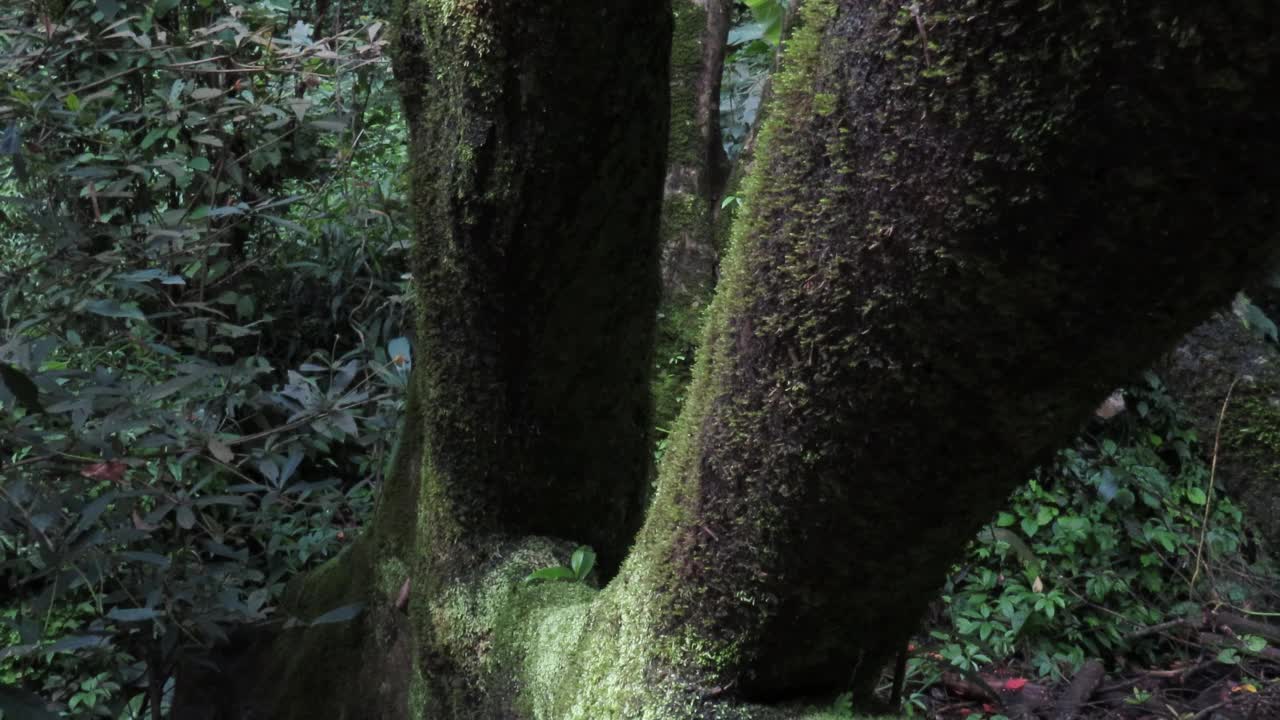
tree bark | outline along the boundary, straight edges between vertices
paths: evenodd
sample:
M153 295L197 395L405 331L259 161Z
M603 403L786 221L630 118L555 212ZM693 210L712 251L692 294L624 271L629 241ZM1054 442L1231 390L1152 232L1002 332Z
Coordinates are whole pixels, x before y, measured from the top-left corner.
M1276 228L1275 200L1267 193L1278 146L1266 136L1262 90L1274 77L1276 12L1237 2L1185 11L1170 3L1101 8L1022 3L937 5L917 16L898 7L809 4L810 24L829 30L794 39L735 246L711 319L710 340L673 462L663 472L658 503L678 520L660 530L651 522L640 545L667 563L664 633L702 644L689 661L716 687L734 686L746 698L783 698L851 683L864 691L913 626L960 550L1036 462L1076 429L1108 388L1152 359L1264 263Z
M421 457L405 455L366 540L319 576L358 578L334 591L314 577L295 584L295 605L363 595L370 610L345 640L316 644L312 633L276 644L296 668L328 651L382 662L407 641L407 690L336 703L308 695L330 717L489 718L800 718L802 699L851 687L865 694L969 540L1028 472L1074 432L1108 390L1145 365L1264 265L1274 243L1280 152L1270 94L1280 63L1280 8L1253 2L1099 4L936 2L914 6L810 0L780 76L687 403L660 472L657 496L625 565L602 590L570 582L521 583L531 569L564 562L576 541L590 542L616 558L626 543L632 491L643 466L631 441L644 436L643 375L621 355L642 357L656 291L654 244L644 242L658 213L661 150L666 115L652 106L664 93L663 62L667 11L643 2L567 8L478 1L413 3L401 32L399 70L413 133L423 339L417 372ZM407 617L395 631L395 595L406 579L413 585Z
M395 65L410 128L417 243L413 275L418 288L422 406L425 418L429 542L439 548L489 534L540 534L575 538L595 546L605 567L615 569L639 524L650 437L647 379L651 357L653 313L658 299L656 234L666 135L668 14L647 2L558 4L476 1L408 3L401 20Z
M1239 504L1253 529L1260 534L1262 552L1275 558L1280 550L1280 372L1280 355L1273 344L1256 336L1229 311L1220 312L1185 336L1156 369L1168 384L1170 393L1189 409L1202 453L1213 460L1215 485Z
M673 10L674 20L670 74L670 124L661 225L661 263L662 299L657 317L654 373L652 379L654 406L653 423L660 433L667 432L677 415L687 386L702 319L716 281L719 256L716 229L717 207L728 170L728 159L723 148L719 117L721 84L730 21L731 3L726 0L676 0Z
M662 274L664 297L675 303L688 302L690 298L702 298L713 288L718 257L714 241L714 214L729 168L722 141L719 117L721 80L729 30L731 4L725 0L677 0L674 9L674 27L671 66L670 134L663 209Z

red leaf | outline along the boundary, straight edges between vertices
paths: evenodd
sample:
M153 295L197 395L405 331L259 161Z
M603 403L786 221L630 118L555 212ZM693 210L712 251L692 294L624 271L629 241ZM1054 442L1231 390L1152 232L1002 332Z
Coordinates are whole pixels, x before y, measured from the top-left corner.
M1026 685L1028 681L1023 678L1013 678L1006 681L1004 685L1005 689L1013 691L1019 690Z
M119 461L110 461L108 462L95 463L85 466L80 470L80 474L85 477L95 479L119 482L127 468L126 463Z

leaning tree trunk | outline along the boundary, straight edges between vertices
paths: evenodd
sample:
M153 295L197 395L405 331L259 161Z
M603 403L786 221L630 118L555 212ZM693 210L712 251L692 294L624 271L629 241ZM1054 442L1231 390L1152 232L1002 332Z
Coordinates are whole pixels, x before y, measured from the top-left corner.
M295 606L310 612L355 596L369 602L365 618L340 631L314 630L276 643L287 702L274 716L454 718L726 718L799 715L785 703L851 686L863 692L912 628L966 542L1040 459L1070 436L1110 387L1142 367L1262 266L1276 232L1280 149L1270 95L1280 58L1280 7L1252 2L1115 4L939 2L915 5L810 0L776 91L693 385L643 529L620 571L602 591L571 582L521 583L531 569L563 561L576 541L595 543L609 560L620 555L643 471L643 379L630 377L650 316L660 175L665 11L649 3L541 5L474 1L413 3L401 31L399 66L413 132L423 338L411 432L369 535L344 559L294 585Z

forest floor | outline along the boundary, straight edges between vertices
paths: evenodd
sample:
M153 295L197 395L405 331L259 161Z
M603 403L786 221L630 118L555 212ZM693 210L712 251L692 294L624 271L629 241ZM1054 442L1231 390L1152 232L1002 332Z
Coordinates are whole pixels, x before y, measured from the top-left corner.
M1013 720L1280 720L1280 653L1269 646L1253 658L1213 649L1221 646L1216 633L1190 628L1201 651L1198 657L1155 668L1124 667L1109 669L1097 660L1087 662L1072 678L1055 684L1026 680L1034 671L1014 665L987 668L977 673L944 672L941 680L918 697L927 708L924 716L941 720L972 720L1004 717Z

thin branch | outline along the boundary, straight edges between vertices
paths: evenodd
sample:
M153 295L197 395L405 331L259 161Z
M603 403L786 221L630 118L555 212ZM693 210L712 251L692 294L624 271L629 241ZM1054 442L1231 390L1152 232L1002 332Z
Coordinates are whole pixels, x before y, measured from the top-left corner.
M1189 590L1193 590L1202 566L1203 552L1207 534L1212 497L1215 485L1216 470L1219 454L1222 427L1230 399L1235 386L1239 380L1238 376L1229 386L1223 401L1216 427L1209 484L1205 499L1201 530L1196 552L1193 574L1189 582Z

